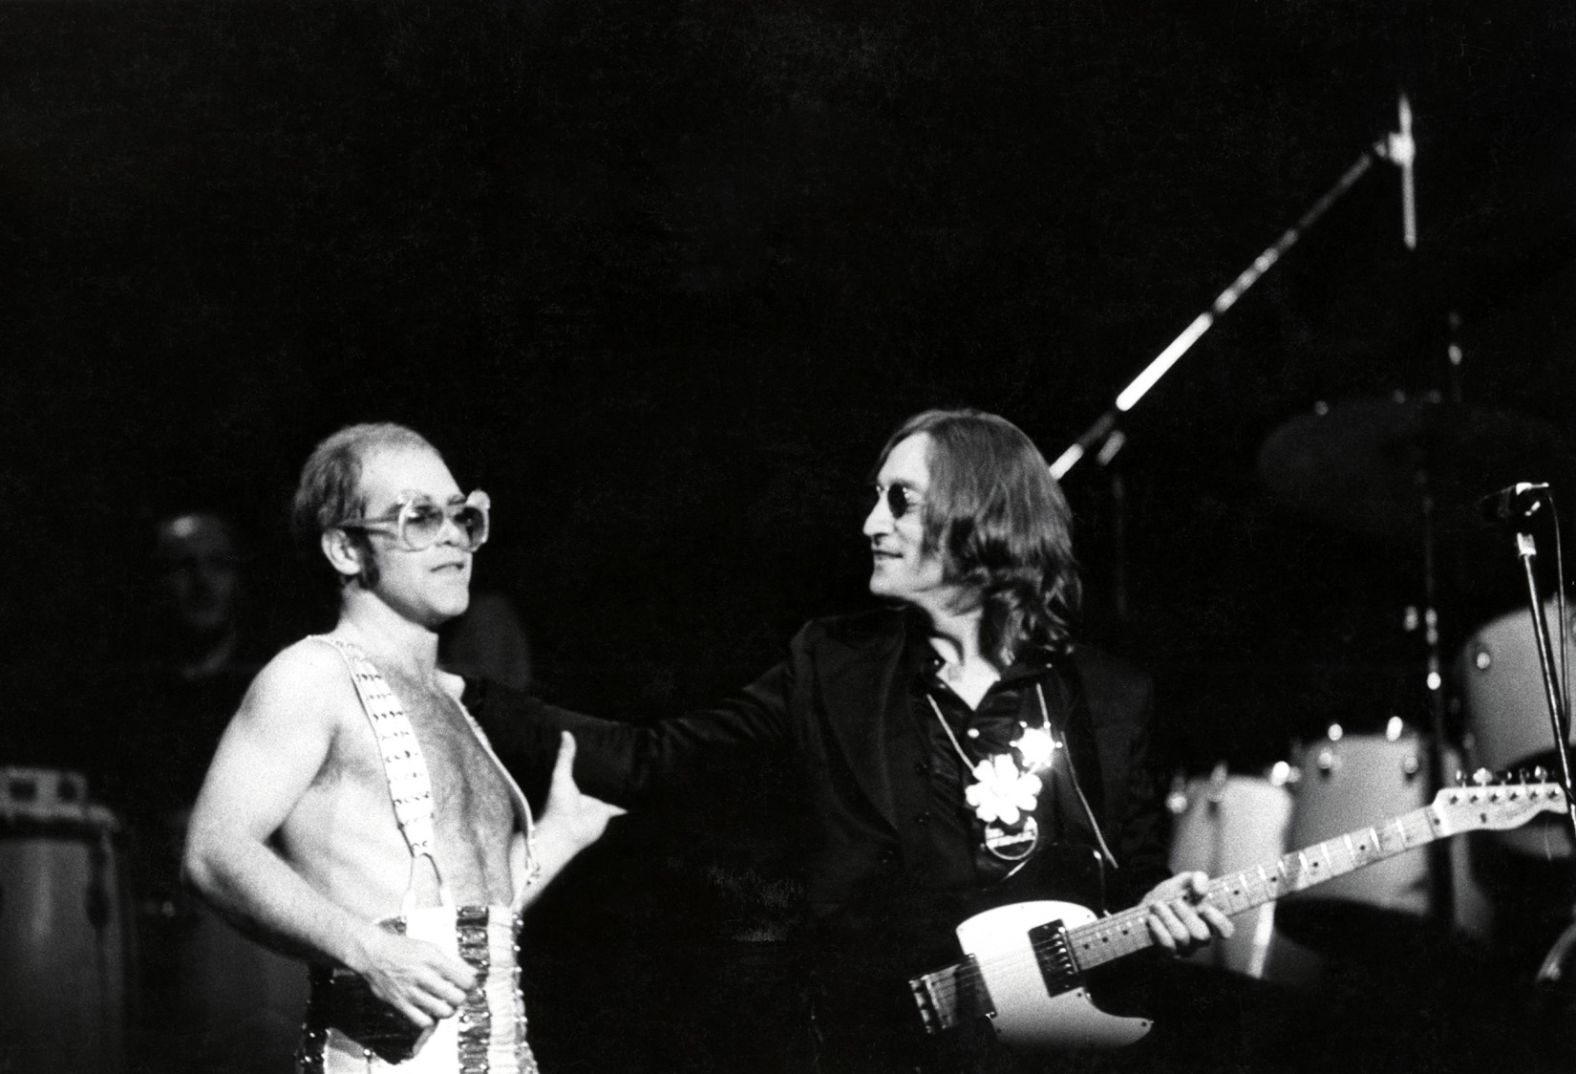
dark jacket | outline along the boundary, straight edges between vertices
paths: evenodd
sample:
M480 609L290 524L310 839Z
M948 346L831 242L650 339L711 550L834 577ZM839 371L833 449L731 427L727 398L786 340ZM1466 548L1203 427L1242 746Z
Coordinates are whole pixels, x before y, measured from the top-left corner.
M819 967L844 991L877 988L899 1003L883 1008L893 1018L903 1008L903 979L953 957L950 927L981 906L974 891L938 889L924 863L927 747L915 730L905 676L913 672L904 655L915 621L902 611L885 610L810 621L792 640L787 658L727 702L645 726L603 721L558 709L490 684L474 684L466 699L500 756L526 782L539 782L557 746L550 736L563 727L576 733L578 748L575 777L586 792L631 807L652 796L703 787L711 778L755 756L791 764L806 833L803 872ZM1148 676L1093 648L1079 647L1055 661L1046 692L1051 719L1063 728L1079 779L1119 867L1111 875L1107 909L1129 904L1167 876L1162 803L1148 757L1153 691ZM1041 890L1030 882L1013 884L990 902L1073 895ZM1091 848L1096 842L1083 815L1065 817L1060 827Z

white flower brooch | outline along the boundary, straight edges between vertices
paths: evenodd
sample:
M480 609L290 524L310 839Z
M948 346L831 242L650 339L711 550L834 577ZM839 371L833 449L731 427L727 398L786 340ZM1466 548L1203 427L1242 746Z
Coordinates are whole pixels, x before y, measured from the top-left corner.
M997 822L1006 827L1017 825L1022 815L1034 812L1042 785L1038 775L1021 771L1011 754L999 754L978 763L972 770L975 781L965 789L965 798L985 824Z
M1035 811L1039 794L1044 787L1039 773L1051 767L1058 744L1053 735L1045 728L1024 727L1020 737L1012 744L1013 752L994 755L975 764L971 770L975 781L965 789L965 798L981 821L987 824L998 823L1006 829L1017 825L1022 817Z

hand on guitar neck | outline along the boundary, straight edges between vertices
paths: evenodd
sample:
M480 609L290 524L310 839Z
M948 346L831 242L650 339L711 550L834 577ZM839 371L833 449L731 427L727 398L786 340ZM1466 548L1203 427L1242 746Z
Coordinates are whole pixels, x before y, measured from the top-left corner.
M1156 946L1178 956L1190 953L1216 936L1229 937L1234 933L1234 925L1224 911L1216 904L1208 901L1210 878L1203 871L1191 871L1175 875L1159 884L1140 900L1138 905L1147 910L1147 926Z
M1542 813L1567 811L1565 794L1558 784L1517 782L1441 789L1431 805L1284 855L1280 859L1199 884L1198 874L1182 874L1158 886L1138 907L1101 917L1074 903L1046 901L1014 903L975 915L957 926L958 939L968 958L908 982L926 1032L938 1033L984 1016L1003 1043L1028 1050L1121 1047L1144 1037L1152 1026L1148 1019L1111 1015L1098 1008L1084 986L1085 975L1094 968L1156 946L1185 951L1208 937L1217 918L1242 912L1444 838L1469 831L1515 829Z

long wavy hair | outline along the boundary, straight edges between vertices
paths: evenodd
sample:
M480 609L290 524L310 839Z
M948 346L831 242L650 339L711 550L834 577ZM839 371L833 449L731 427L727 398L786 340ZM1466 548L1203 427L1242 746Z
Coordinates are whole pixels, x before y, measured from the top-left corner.
M898 443L917 434L927 435L930 484L925 494L922 549L940 555L945 580L977 595L981 605L980 650L1003 669L1033 646L1063 651L1070 642L1070 623L1081 598L1081 584L1072 548L1071 511L1042 454L1019 428L997 415L971 409L935 409L908 418L890 436L877 463L878 470Z

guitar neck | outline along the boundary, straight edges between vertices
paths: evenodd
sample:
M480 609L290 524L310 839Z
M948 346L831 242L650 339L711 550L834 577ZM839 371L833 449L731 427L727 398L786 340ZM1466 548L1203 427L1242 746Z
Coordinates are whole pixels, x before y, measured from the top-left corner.
M1296 892L1303 891L1353 871L1425 845L1453 833L1434 804L1408 812L1376 826L1355 830L1285 855L1277 861L1211 880L1202 901L1219 907L1228 917ZM1105 917L1068 931L1068 943L1082 971L1151 947L1155 942L1147 925L1147 910L1140 906Z

